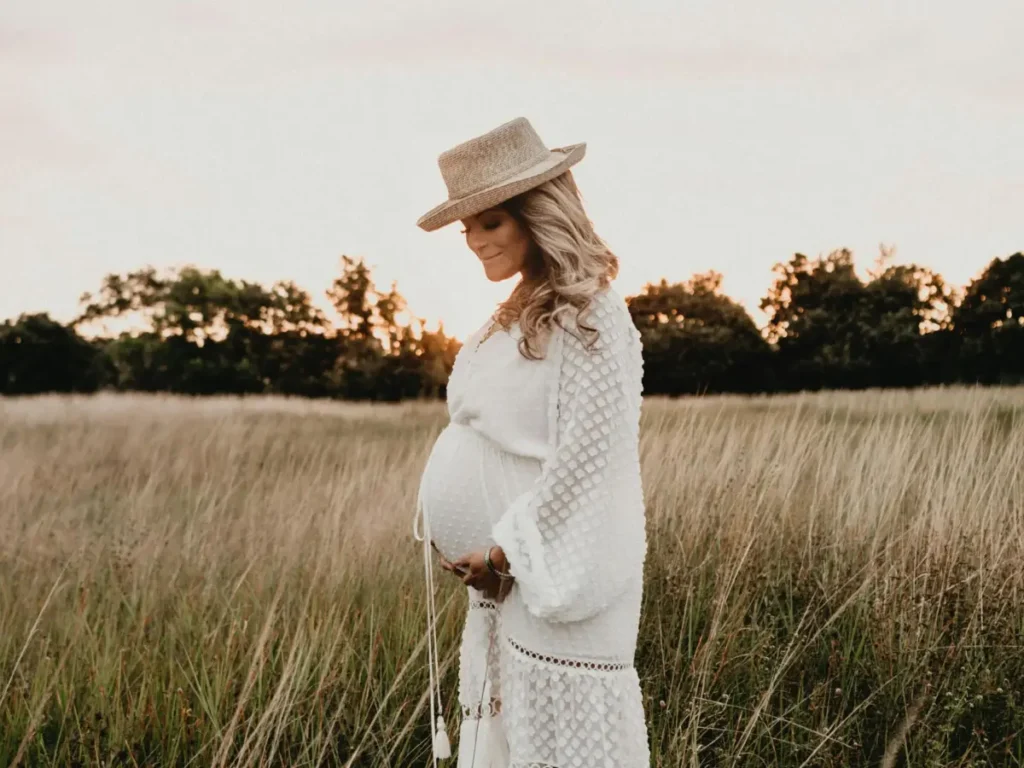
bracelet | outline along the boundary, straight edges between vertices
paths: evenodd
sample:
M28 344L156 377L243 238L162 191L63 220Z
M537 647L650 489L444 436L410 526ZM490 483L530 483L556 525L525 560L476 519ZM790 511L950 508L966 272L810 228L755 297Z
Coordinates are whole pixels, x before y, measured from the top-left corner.
M490 556L492 546L486 550L484 558L486 566L490 571L501 579L512 579L514 578L510 572L504 572L497 570Z

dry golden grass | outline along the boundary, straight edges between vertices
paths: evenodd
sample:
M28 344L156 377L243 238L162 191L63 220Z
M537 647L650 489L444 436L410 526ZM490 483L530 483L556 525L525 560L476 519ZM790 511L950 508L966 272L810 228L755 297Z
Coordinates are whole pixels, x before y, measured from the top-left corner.
M0 765L294 765L427 766L422 563L410 532L416 484L432 440L446 421L443 404L364 405L282 400L105 396L0 400ZM958 389L911 392L831 393L773 398L713 398L646 402L642 442L650 543L638 660L656 765L1019 765L1024 759L1024 390ZM454 692L455 652L463 605L455 584L440 582L448 694Z

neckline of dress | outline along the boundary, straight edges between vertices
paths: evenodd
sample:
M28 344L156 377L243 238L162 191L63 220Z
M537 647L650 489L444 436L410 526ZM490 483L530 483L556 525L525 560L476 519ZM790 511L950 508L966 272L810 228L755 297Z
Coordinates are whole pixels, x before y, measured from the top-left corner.
M511 336L511 329L516 327L518 323L513 321L511 328L506 331L492 315L476 332L472 338L471 352L475 354L487 341L501 333L506 333Z

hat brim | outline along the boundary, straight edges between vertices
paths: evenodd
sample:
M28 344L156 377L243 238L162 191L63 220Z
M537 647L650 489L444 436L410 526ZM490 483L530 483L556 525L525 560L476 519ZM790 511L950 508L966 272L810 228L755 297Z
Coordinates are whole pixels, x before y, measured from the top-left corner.
M426 231L433 231L463 218L480 213L560 175L584 158L586 142L563 147L551 149L549 156L537 164L498 184L462 198L446 201L430 210L417 221L417 225Z

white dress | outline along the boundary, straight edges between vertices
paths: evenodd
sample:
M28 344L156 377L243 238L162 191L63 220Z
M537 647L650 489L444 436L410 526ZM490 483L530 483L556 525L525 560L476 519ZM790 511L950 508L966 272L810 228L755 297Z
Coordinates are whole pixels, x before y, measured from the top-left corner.
M621 297L611 287L596 295L583 322L601 335L589 350L571 312L561 317L573 332L555 328L542 361L528 360L518 352L519 329L500 330L479 343L493 323L489 321L469 338L456 359L448 387L449 424L436 441L421 479L416 518L422 516L425 566L430 580L431 539L449 560L499 543L517 580L502 603L493 602L471 587L460 649L458 768L639 768L650 763L640 684L633 663L639 619L646 540L638 445L642 368L639 337ZM438 690L431 690L431 715L435 718L434 698L443 706ZM436 689L436 646L431 671L431 688ZM431 623L434 612L432 587L427 597Z

